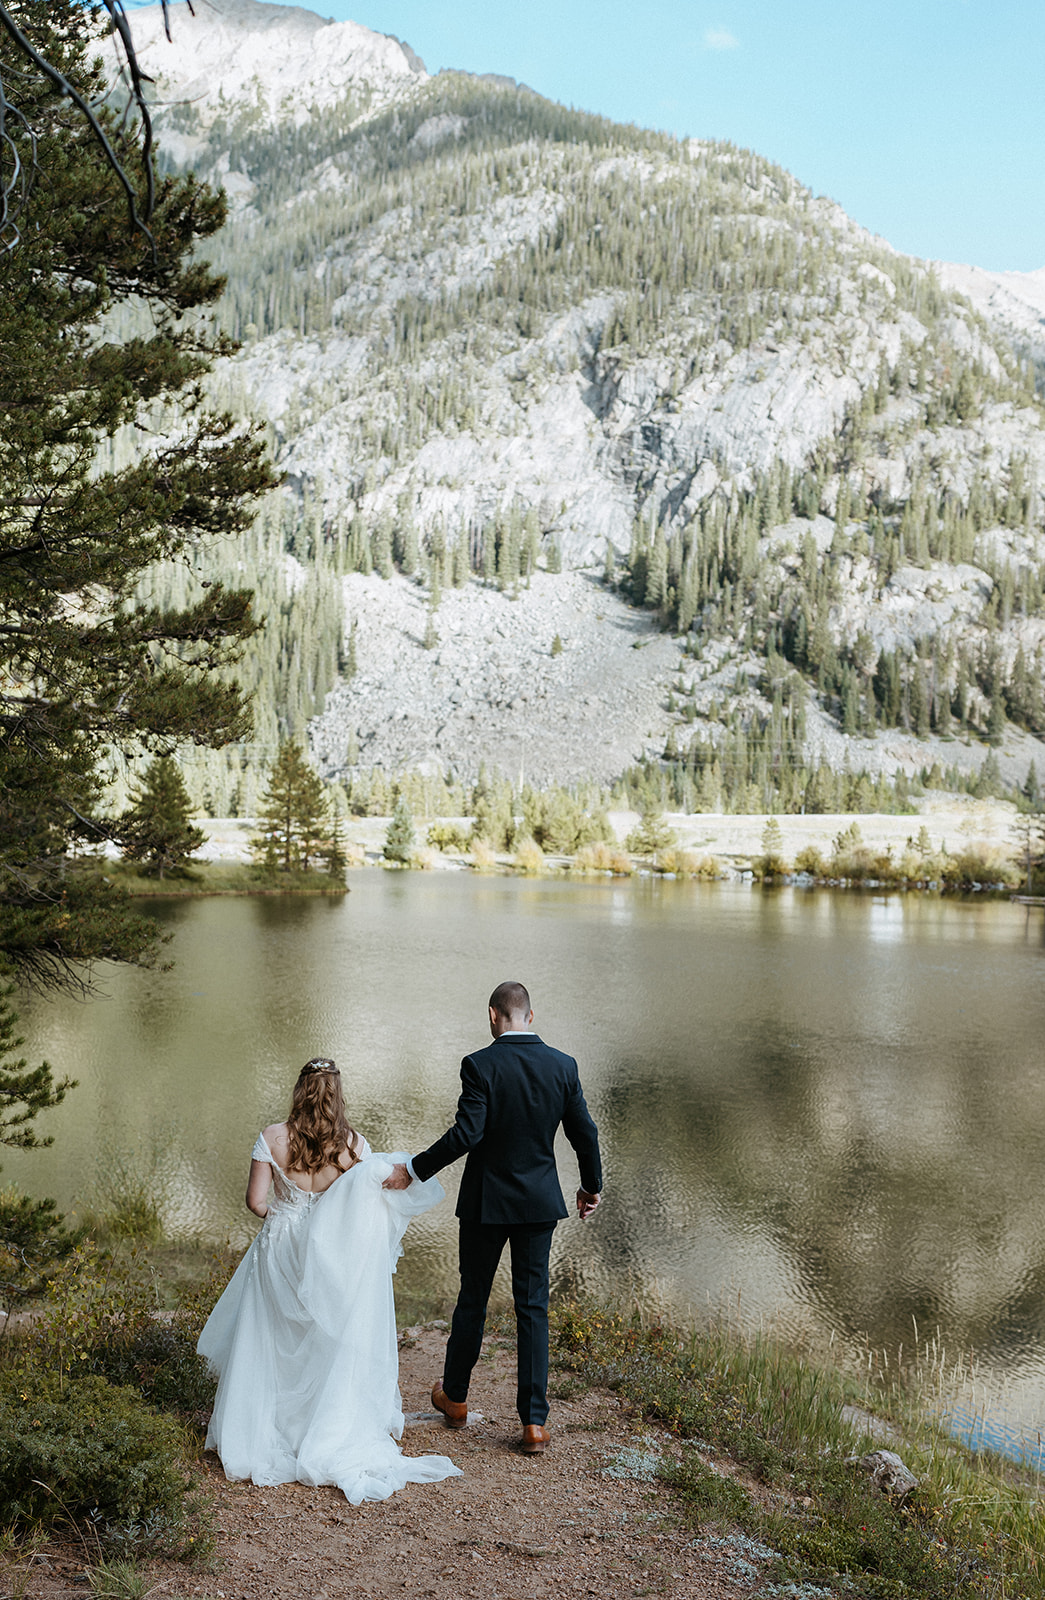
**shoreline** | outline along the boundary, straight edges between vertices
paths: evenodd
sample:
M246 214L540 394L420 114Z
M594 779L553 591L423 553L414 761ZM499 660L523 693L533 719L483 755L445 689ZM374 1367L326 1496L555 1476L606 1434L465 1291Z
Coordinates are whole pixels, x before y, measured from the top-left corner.
M935 791L917 800L909 813L856 812L801 814L774 812L740 813L664 813L665 825L676 833L681 850L706 852L730 862L746 860L761 853L761 833L772 816L781 829L784 855L794 856L806 844L827 850L836 836L856 823L869 849L900 848L925 825L934 848L955 848L976 841L1000 848L1015 848L1013 829L1019 814L1013 802L975 799ZM209 835L199 859L228 862L249 860L248 840L257 829L253 818L201 818L198 823ZM390 821L389 815L342 818L346 849L380 855ZM636 811L610 810L607 818L619 846L641 819ZM472 818L433 816L413 818L418 847L423 847L428 829L436 823L470 827Z
M406 1455L448 1452L464 1474L434 1488L412 1483L386 1501L351 1507L332 1485L229 1483L201 1441L209 1410L202 1394L191 1401L196 1485L210 1505L196 1525L181 1518L182 1544L192 1525L202 1534L199 1557L225 1593L279 1592L287 1600L311 1600L316 1568L340 1572L346 1537L370 1570L432 1556L423 1526L436 1503L455 1517L424 1592L440 1600L510 1588L521 1555L562 1593L668 1593L682 1600L726 1600L757 1581L761 1594L920 1594L927 1600L980 1600L987 1593L1038 1594L1038 1478L1033 1467L968 1449L947 1430L931 1406L933 1367L916 1362L904 1384L875 1360L861 1374L764 1337L749 1338L719 1323L691 1327L596 1300L555 1301L551 1315L552 1450L537 1463L518 1454L513 1324L507 1308L492 1310L474 1383L475 1410L465 1431L448 1433L427 1397L443 1353L447 1323L428 1306L396 1307ZM49 1600L86 1581L104 1560L57 1523L22 1552L10 1545L5 1566L27 1600ZM189 1399L157 1382L164 1360L184 1360L233 1259L176 1310L151 1314L167 1328L169 1346L150 1375L156 1398L138 1398L136 1410L182 1413ZM125 1593L210 1593L184 1565L189 1550L159 1551L144 1532L127 1565L142 1587ZM409 1586L402 1569L367 1591L385 1595ZM293 1564L287 1567L284 1526L289 1516L298 1524ZM112 1357L121 1345L118 1317L102 1341ZM88 1327L72 1332L78 1348L95 1350ZM6 1346L7 1362L18 1357L17 1341Z
M1021 817L1014 803L934 792L921 798L910 813L663 813L663 824L676 841L670 849L652 857L624 851L624 841L641 820L635 811L610 811L607 815L612 838L603 848L602 860L542 852L528 840L517 850L440 849L426 842L429 830L438 825L468 835L471 817L415 817L415 847L410 863L388 862L382 853L391 818L385 815L341 818L347 862L344 883L282 884L234 881L248 870L254 818L201 818L207 839L191 867L207 876L232 878L233 882L164 884L129 875L123 886L133 897L164 899L295 895L334 896L350 892L351 873L364 868L489 873L500 875L575 879L651 877L730 881L754 886L964 896L1027 896L1028 888L1017 830ZM766 827L778 829L775 869L765 870ZM845 870L838 860L838 845L855 830L858 839ZM823 857L819 866L801 868L812 857Z

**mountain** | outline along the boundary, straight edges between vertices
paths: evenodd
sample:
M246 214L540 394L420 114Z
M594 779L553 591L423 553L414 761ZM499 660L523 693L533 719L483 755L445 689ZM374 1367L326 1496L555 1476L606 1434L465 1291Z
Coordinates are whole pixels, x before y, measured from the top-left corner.
M182 163L193 162L204 147L203 135L227 119L253 126L298 127L352 99L359 111L373 113L394 101L414 84L428 81L423 62L405 44L350 21L337 24L298 7L259 3L255 0L209 0L194 18L183 3L170 8L175 20L168 40L161 7L150 7L134 14L133 35L140 60L155 77L158 97L167 107L165 144L169 158Z
M995 329L1008 337L1016 351L1028 357L1037 365L1039 375L1045 373L1045 268L1032 272L992 272L973 266L935 262L934 267L942 284L966 297Z
M726 144L674 139L554 105L509 79L427 72L409 47L360 27L253 0L212 0L193 17L174 6L173 46L149 11L134 16L167 159L227 187L232 215L215 251L230 284L220 315L244 347L214 377L222 402L263 419L287 487L236 560L255 571L274 626L250 667L259 685L259 743L207 772L211 805L250 804L253 780L236 779L288 731L305 731L327 776L349 780L373 765L475 773L483 760L548 781L608 780L640 758L664 793L693 803L818 805L815 770L953 768L949 782L1008 783L1045 770L1045 539L1042 532L1045 436L1035 365L1041 354L1040 275L987 274L905 258L767 160Z

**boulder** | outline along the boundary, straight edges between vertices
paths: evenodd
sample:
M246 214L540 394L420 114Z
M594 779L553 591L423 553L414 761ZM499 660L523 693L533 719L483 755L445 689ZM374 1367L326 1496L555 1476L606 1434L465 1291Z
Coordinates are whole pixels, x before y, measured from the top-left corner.
M859 1457L849 1457L846 1464L857 1466L869 1475L875 1487L884 1494L901 1501L906 1498L917 1485L919 1480L913 1475L896 1453L884 1449L871 1452Z

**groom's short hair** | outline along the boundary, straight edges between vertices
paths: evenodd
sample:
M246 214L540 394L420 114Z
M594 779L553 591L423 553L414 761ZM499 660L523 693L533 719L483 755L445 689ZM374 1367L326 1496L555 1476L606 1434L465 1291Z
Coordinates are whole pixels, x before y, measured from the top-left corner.
M497 986L490 997L489 1004L490 1008L503 1017L510 1020L518 1016L527 1016L531 1009L530 997L527 990L520 982L506 981Z

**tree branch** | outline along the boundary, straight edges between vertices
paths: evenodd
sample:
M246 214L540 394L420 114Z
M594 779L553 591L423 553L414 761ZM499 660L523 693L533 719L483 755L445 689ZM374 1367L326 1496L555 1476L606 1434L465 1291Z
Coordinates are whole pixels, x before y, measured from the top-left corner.
M140 67L123 0L101 0L122 48L121 71L141 121L141 153L145 193L141 209L136 189L95 111L67 77L35 47L25 32L19 27L7 5L0 2L0 25L24 57L50 82L59 95L72 100L126 195L130 231L144 234L156 259L156 242L148 225L155 207L155 175L153 165L153 122L143 86L150 80ZM37 170L35 133L24 113L7 96L0 73L0 149L5 150L13 168L0 189L0 240L7 251L17 247L21 237L16 218L26 203ZM8 119L18 124L30 142L31 162L27 169L7 128ZM171 41L169 0L161 0L166 38ZM192 0L188 0L189 15L195 15Z

